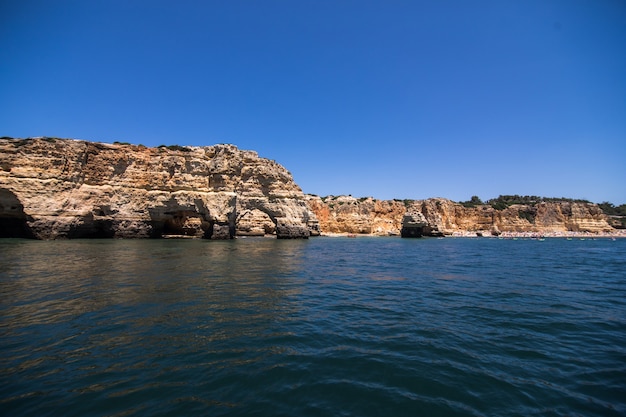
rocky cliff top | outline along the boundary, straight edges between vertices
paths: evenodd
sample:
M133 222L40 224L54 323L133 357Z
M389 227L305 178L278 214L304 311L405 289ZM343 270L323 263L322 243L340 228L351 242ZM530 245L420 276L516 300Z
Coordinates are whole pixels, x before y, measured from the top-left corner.
M582 232L600 233L614 231L600 207L592 203L569 201L547 201L498 207L482 204L469 207L441 198L422 200L379 200L369 197L335 196L323 197L304 195L288 170L276 162L227 144L200 147L168 146L149 148L141 145L96 143L87 141L49 138L12 139L0 138L0 237L16 236L42 238L85 237L133 237L190 236L213 238L272 235L285 238L298 238L325 233L400 235L402 226L421 227L420 233L436 235L464 232L535 232L539 233Z
M302 195L302 191L295 183L289 171L274 161L259 157L255 151L240 150L234 145L224 144L202 147L165 146L151 148L139 145L98 143L79 140L46 138L30 138L26 139L0 139L0 168L14 177L62 180L89 185L109 185L167 191L235 192L260 193L267 195L289 196Z
M25 234L41 238L104 236L119 237L140 237L179 234L209 237L233 237L241 224L241 234L276 234L277 226L286 227L289 237L305 237L315 231L316 217L308 208L302 192L286 169L276 162L258 156L257 152L240 150L235 145L218 145L202 147L164 146L152 149L140 145L96 143L79 140L44 138L14 139L4 138L0 140L0 214L6 234L21 235ZM246 222L249 217L257 220L253 227Z

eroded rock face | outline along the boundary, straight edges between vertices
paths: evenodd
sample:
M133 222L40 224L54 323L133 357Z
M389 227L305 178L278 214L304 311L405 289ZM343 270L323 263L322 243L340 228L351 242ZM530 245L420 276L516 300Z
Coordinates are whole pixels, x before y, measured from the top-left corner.
M310 234L317 234L317 219L307 205L302 192L286 169L274 161L258 157L257 152L240 150L232 145L219 145L204 147L168 147L150 148L132 145L95 143L83 141L42 138L24 139L0 139L0 234L5 237L14 236L47 239L89 237L115 237L134 238L176 235L224 239L243 234L277 233L276 223L303 228Z
M424 216L420 211L416 210L408 210L403 217L402 224L401 233L400 231L402 237L422 237L425 233L425 229L429 227L427 222Z
M380 236L399 235L403 216L407 209L403 202L392 200L377 200L370 197L357 199L350 196L331 196L323 198L312 195L307 195L307 201L319 222L320 232L327 233L370 234Z
M533 205L513 205L503 210L497 210L487 204L469 208L443 198L433 198L425 200L398 200L382 201L369 198L360 199L342 196L337 197L333 196L323 198L307 195L309 204L319 220L321 233L353 233L381 235L397 235L402 233L403 218L408 223L421 223L423 218L426 224L420 230L424 236L437 236L459 232L484 232L495 234L506 232L525 232L548 233L573 231L598 233L614 231L608 222L608 218L597 205L589 203L565 202L549 202Z
M607 222L608 218L596 204L573 202L542 202L535 205L512 205L502 210L498 210L488 205L481 205L468 208L449 200L437 198L415 202L414 204L420 207L429 224L434 226L440 231L447 234L462 231L482 231L498 234L502 232L533 232L537 233L574 232L590 232L594 233L609 232L614 230Z

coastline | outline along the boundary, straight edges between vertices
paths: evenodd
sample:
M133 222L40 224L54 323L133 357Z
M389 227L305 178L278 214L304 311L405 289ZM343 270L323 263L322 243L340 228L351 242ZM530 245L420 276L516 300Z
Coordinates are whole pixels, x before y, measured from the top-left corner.
M259 157L255 151L240 150L234 145L221 144L202 147L166 146L150 148L118 143L111 144L51 138L4 139L0 139L0 236L48 240L88 238L159 238L172 239L199 238L222 240L248 236L266 236L284 239L304 239L318 235L348 237L398 237L409 234L429 236L527 238L561 237L565 238L626 237L626 230L613 227L624 227L626 218L618 207L580 200L519 196L500 196L497 203L458 202L438 197L421 200L377 200L372 197L332 196L322 197L303 193L287 169L274 161Z
M515 238L528 238L532 239L545 238L626 238L626 230L614 230L616 231L604 232L582 232L568 231L564 232L560 231L546 232L503 232L497 236L492 234L488 231L482 231L482 236L480 236L475 232L470 232L466 231L462 232L455 232L450 236L455 237L471 237L500 238L508 239Z
M626 238L626 229L620 229L615 231L594 233L595 232L576 232L572 231L562 232L546 232L542 233L536 232L502 232L499 236L492 235L490 231L457 231L445 236L445 238L489 238L514 239L566 238L586 239L603 238ZM400 238L400 235L359 234L349 233L326 233L322 232L319 237L341 237L348 238L371 237L383 237ZM423 238L429 238L427 235ZM482 236L478 235L480 232Z

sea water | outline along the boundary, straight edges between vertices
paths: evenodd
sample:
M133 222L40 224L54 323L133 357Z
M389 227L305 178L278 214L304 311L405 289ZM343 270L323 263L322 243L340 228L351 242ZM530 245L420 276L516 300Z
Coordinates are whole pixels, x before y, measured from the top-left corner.
M78 240L56 241L0 240L0 414L4 416L331 416L626 416L626 239L564 240L345 238L320 238L293 241L253 238L224 241L182 240Z

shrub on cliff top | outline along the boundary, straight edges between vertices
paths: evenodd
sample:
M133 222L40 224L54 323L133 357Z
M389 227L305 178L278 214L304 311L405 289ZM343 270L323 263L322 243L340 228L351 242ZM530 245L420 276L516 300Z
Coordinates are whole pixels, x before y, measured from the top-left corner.
M168 147L167 145L167 149L175 151L189 152L192 150L184 146L176 145L169 145Z
M626 216L626 204L623 204L619 206L615 206L614 204L607 202L603 202L597 205L602 209L602 210L605 214L615 216Z
M156 148L162 149L160 150L166 149L174 151L189 152L193 151L192 150L184 146L176 145L160 145Z
M406 208L408 208L416 201L412 199L393 199L393 201L398 202L402 202Z
M475 207L479 205L483 205L484 204L482 200L477 196L472 196L470 200L462 202L459 203L465 207L470 208L471 208Z
M510 195L501 195L495 199L491 199L485 202L497 210L502 210L513 205L527 205L534 206L539 203L548 202L553 202L560 203L564 202L585 203L591 203L587 200L565 198L563 197L558 198L550 197L528 196Z

